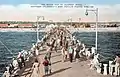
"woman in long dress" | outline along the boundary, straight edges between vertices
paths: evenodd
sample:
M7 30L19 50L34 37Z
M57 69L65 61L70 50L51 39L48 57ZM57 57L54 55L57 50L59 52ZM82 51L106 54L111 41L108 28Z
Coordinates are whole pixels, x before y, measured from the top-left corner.
M32 73L31 77L41 77L38 75L40 75L39 71L40 73L39 68L39 64L37 59L36 58L32 68L33 69L33 73Z
M114 61L115 63L115 75L118 76L120 75L120 55L116 55L116 57Z
M9 71L5 71L2 77L10 77L10 75Z
M11 77L10 74L9 67L6 67L6 68L5 72L4 72L2 77Z
M65 60L65 51L64 46L61 51L62 57L62 62L66 61Z

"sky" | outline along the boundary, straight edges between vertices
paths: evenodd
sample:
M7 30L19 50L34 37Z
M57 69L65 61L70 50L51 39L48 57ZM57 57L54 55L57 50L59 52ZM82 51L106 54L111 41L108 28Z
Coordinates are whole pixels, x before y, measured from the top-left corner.
M75 4L82 4L84 7L84 5L91 6L91 5L95 7L93 8L87 8L88 9L93 9L98 8L99 10L99 21L120 21L120 0L0 0L0 21L36 21L36 17L39 16L43 16L45 17L45 21L53 20L54 21L66 21L70 18L72 18L73 21L80 21L77 19L81 18L81 21L86 22L84 21L89 22L87 21L94 22L95 20L95 16L94 12L90 11L88 16L85 15L86 8L57 8L46 8L30 7L34 5L34 6L42 4L64 4L68 3Z
M9 4L13 5L24 4L35 4L48 3L75 3L88 4L115 4L120 3L120 0L0 0L0 4Z

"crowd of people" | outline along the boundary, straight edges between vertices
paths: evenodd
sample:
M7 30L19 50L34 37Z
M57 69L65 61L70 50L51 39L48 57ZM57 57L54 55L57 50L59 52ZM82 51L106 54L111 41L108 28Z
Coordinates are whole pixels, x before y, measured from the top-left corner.
M13 57L12 62L8 65L6 67L5 71L3 75L3 77L16 77L17 76L17 72L22 69L22 68L26 66L25 60L26 61L28 61L30 56L32 55L27 51L23 50L21 51L20 51L16 57Z

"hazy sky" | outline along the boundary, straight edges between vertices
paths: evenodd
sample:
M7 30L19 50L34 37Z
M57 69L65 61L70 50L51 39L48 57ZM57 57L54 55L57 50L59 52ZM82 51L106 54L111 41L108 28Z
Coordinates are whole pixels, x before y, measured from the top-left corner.
M36 21L36 16L45 16L45 20L48 21L46 20L61 21L67 21L67 19L71 17L73 20L74 21L78 21L78 18L81 18L81 21L95 21L95 14L93 12L89 12L89 15L87 16L85 16L85 10L87 9L83 8L67 8L69 9L63 8L39 8L35 7L37 8L32 8L31 5L37 5L51 3L60 3L58 4L63 3L70 3L88 5L93 5L96 9L96 7L99 8L99 21L120 21L120 14L119 16L120 12L120 0L0 0L0 20L4 21L6 20L10 21L8 20L13 20L22 21L20 20L29 21Z
M120 2L120 0L0 0L0 4L9 4L13 5L24 4L35 4L48 3L75 3L88 4L116 4Z

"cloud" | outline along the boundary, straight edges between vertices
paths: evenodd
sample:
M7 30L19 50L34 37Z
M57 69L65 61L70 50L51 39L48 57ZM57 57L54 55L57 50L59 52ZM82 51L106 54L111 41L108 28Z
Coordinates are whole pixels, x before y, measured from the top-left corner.
M21 4L16 6L10 5L0 5L0 20L5 21L15 20L16 21L36 21L36 16L45 16L45 20L48 21L48 20L59 21L67 21L68 18L72 17L73 21L78 21L78 18L81 18L81 21L95 21L95 14L91 12L90 11L88 16L85 16L85 8L44 8L30 7L33 5L27 4ZM120 21L120 4L115 4L117 5L92 5L99 8L99 21Z

